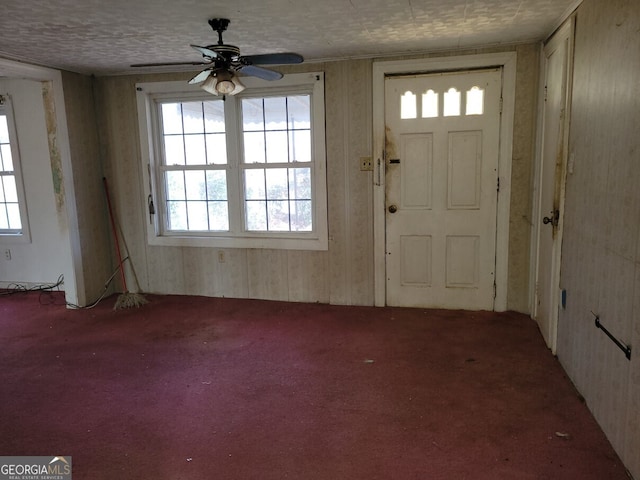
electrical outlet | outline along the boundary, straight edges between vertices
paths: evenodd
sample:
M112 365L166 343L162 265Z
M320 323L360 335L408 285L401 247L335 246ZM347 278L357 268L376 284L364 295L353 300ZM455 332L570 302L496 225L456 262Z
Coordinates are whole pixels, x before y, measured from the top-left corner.
M225 263L226 260L225 253L224 251L218 251L218 262L221 263Z
M360 170L363 171L372 171L373 169L372 157L360 157L359 161L360 163Z
M5 253L4 251L5 256L5 260L10 261L12 257L11 258L11 253L10 249L5 249Z

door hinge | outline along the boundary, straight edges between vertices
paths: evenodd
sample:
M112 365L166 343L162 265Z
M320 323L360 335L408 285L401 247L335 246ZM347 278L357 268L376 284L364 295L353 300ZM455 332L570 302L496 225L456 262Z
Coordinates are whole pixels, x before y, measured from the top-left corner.
M547 102L548 92L548 88L545 84L544 91L544 102Z
M502 114L503 112L503 97L500 97L499 106L499 113Z
M494 280L493 287L493 296L494 300L496 299L497 295L497 285L495 281Z
M497 192L501 191L500 190L500 177L498 177L497 180Z

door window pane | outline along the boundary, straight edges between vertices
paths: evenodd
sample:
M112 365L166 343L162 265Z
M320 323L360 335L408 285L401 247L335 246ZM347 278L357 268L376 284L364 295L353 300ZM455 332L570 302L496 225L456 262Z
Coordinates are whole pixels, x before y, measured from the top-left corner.
M422 94L422 118L433 118L438 117L438 94L432 90L428 90L426 93Z
M459 116L461 109L460 103L461 103L461 92L452 87L448 91L444 93L444 116Z
M401 96L401 119L413 119L417 118L417 114L416 95L409 91Z
M484 99L484 90L476 86L475 86L466 92L466 115L483 115Z

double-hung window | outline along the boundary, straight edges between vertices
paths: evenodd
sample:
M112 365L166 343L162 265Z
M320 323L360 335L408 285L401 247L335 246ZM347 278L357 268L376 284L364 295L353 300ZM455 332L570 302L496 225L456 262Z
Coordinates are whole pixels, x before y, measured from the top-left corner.
M29 241L26 212L26 205L23 188L17 144L17 138L10 98L8 95L0 95L0 242L4 243L13 241L20 242Z
M327 249L326 168L324 141L324 96L323 75L318 73L288 75L274 83L251 78L242 79L248 89L236 96L218 97L179 82L146 83L137 85L143 163L149 220L148 231L149 243L157 245L209 246L256 248Z

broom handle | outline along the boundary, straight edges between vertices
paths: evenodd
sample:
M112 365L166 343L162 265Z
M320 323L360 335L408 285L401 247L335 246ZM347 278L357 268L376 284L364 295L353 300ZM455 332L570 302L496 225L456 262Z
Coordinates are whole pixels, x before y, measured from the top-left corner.
M117 255L119 263L119 268L121 277L122 285L123 283L124 292L128 291L123 267L121 254L117 232L112 208L107 181L106 177L103 177L103 181L108 207L111 226L115 243Z

